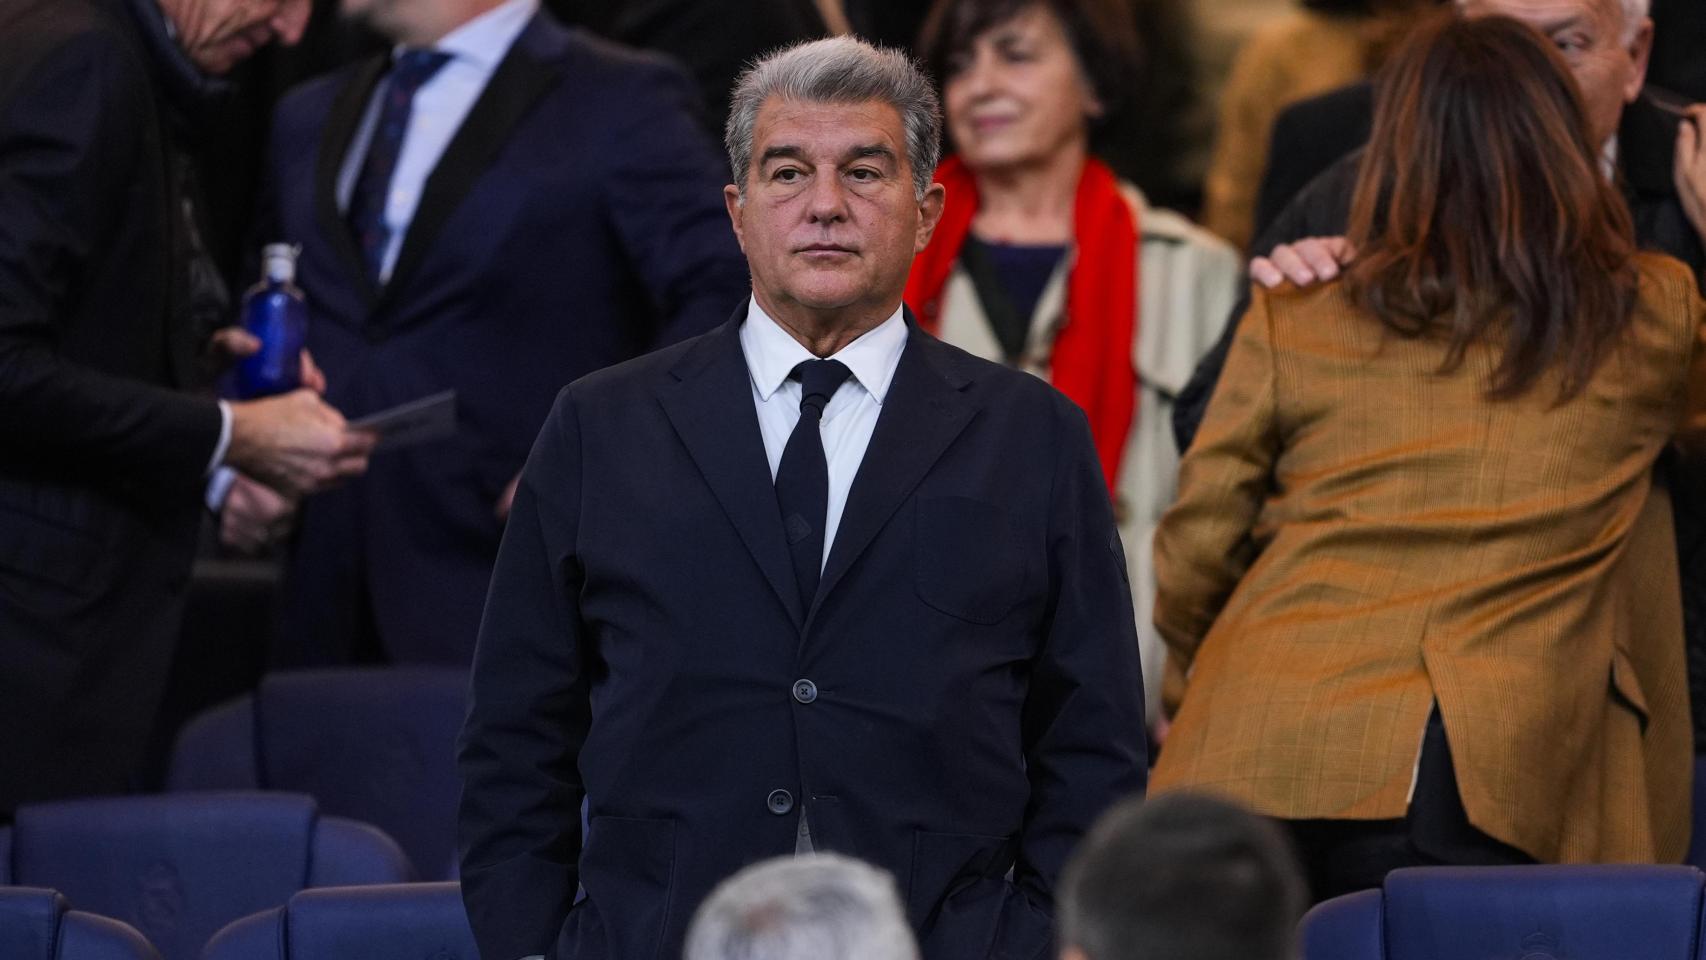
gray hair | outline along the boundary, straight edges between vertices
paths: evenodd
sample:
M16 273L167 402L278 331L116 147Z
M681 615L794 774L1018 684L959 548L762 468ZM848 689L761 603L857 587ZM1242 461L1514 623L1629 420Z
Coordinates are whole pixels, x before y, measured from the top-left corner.
M687 936L683 960L918 960L919 952L890 875L852 858L829 854L777 858L745 868L720 884L697 911Z
M940 155L941 114L936 90L916 63L903 51L875 47L854 37L840 36L797 44L772 52L751 65L736 82L724 138L735 183L743 200L752 158L755 121L761 106L773 97L802 102L848 104L878 100L894 106L904 120L907 152L918 200L929 190Z

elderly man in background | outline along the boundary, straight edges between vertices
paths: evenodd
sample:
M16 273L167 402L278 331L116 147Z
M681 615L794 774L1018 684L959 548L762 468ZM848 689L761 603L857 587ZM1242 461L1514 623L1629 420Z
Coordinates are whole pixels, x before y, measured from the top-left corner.
M1064 872L1060 892L1059 960L1290 960L1294 955L1294 931L1308 900L1297 857L1277 825L1225 800L1199 793L1177 792L1146 801L1130 799L1109 810L1086 837Z
M0 731L0 820L20 802L123 790L144 749L175 643L196 536L203 483L213 469L227 463L294 497L363 471L371 438L346 430L343 418L308 389L268 400L229 404L188 393L201 373L197 355L229 315L230 300L204 247L192 142L202 107L222 88L218 78L269 41L296 42L308 19L308 0L12 0L0 5ZM237 353L254 346L227 330L213 341Z
M486 603L462 748L462 890L483 956L503 960L549 951L564 960L674 956L692 906L742 864L795 851L842 851L909 879L906 910L929 960L1039 955L1051 942L1054 881L1071 848L1102 808L1145 784L1141 673L1122 549L1084 413L1038 378L972 357L921 332L901 308L907 272L941 217L944 189L932 183L941 119L932 85L904 55L841 37L784 49L754 66L737 87L726 140L735 180L723 193L752 273L752 295L719 330L579 380L561 393L524 469Z
M683 960L919 960L919 951L891 876L857 860L832 854L777 858L746 868L719 885L698 911L689 930Z

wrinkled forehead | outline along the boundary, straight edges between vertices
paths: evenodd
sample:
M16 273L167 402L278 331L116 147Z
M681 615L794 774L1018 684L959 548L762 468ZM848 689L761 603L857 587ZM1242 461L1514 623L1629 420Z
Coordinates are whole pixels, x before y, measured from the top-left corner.
M1571 21L1586 21L1603 25L1624 26L1625 12L1624 0L1457 0L1458 7L1468 16L1502 15L1522 21L1540 30L1546 30Z
M901 115L896 105L877 99L849 102L829 102L802 100L777 96L766 100L758 111L754 127L753 156L760 159L783 148L804 157L830 159L845 157L875 147L885 148L896 158L905 157L905 130Z

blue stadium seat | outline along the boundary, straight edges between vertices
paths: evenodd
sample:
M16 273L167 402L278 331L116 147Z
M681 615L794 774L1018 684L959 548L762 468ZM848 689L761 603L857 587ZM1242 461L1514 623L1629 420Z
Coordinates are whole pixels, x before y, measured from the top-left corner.
M464 717L468 672L464 669L391 667L387 668L286 672L266 676L255 694L212 709L187 724L176 742L167 783L168 791L251 789L296 791L314 796L323 812L377 825L398 841L427 879L456 878L456 807L460 786L455 767L455 743Z
M110 918L69 909L66 899L56 891L29 887L0 887L0 956L8 960L159 960L159 954L140 933L128 925Z
M286 902L292 894L307 887L406 882L414 875L404 852L378 828L339 818L319 816L312 798L297 794L231 793L93 799L19 807L13 827L0 830L0 850L11 849L0 868L0 882L56 889L79 907L124 921L142 932L166 960L188 960L197 956L209 937L231 920Z
M312 890L294 895L287 905L238 920L218 933L209 944L202 960L474 960L479 958L456 883L445 882Z
M1339 897L1316 906L1304 919L1300 929L1302 960L1463 960L1487 956L1529 960L1706 960L1698 940L1706 875L1688 866L1522 866L1518 867L1441 867L1397 870L1388 875L1383 888Z

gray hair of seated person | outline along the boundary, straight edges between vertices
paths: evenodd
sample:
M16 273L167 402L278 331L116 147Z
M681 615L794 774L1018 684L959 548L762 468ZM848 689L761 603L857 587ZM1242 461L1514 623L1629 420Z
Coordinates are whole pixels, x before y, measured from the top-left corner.
M891 876L858 860L831 854L776 858L746 868L719 884L695 914L687 936L683 960L918 960L919 953Z
M932 84L914 61L900 50L879 48L852 37L841 36L791 45L759 59L738 78L733 94L724 137L734 181L744 201L752 157L755 124L761 107L772 98L808 103L851 104L879 101L892 105L903 118L907 153L917 198L921 200L929 188L940 156L941 112L938 97Z
M1287 960L1295 956L1295 929L1306 904L1305 885L1291 844L1276 825L1229 802L1207 795L1180 791L1149 800L1131 799L1112 807L1087 834L1063 872L1057 895L1058 934L1061 945L1075 947L1092 960Z

